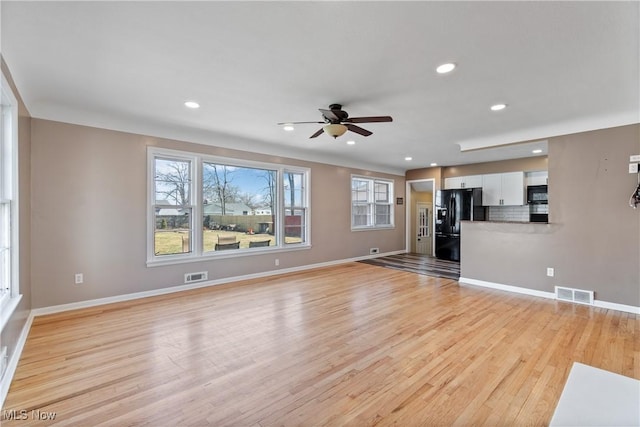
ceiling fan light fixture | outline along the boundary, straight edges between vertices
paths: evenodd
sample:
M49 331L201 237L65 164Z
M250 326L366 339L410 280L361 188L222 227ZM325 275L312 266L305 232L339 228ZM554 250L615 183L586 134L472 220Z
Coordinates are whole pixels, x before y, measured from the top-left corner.
M325 126L324 126L323 130L329 135L333 137L334 139L342 135L347 131L347 127L345 125L341 124L329 124Z
M456 64L454 63L444 63L446 64L442 64L436 68L437 73L442 74L446 74L452 71L456 68Z

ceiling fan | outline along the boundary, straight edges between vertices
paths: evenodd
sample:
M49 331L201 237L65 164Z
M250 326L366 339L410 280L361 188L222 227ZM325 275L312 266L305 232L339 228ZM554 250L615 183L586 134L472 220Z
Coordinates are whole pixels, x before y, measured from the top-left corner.
M357 123L391 122L393 117L387 116L355 117L350 118L347 112L342 109L342 104L331 104L328 109L318 109L322 114L324 121L294 122L278 123L278 125L288 125L313 123L326 124L309 138L316 138L324 132L335 138L342 135L348 130L357 133L366 137L373 133L353 123Z

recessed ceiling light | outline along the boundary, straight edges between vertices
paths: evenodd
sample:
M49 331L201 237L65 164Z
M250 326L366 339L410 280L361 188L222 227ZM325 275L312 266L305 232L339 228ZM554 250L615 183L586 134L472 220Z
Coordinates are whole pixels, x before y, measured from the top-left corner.
M187 101L183 104L187 107L192 109L196 109L200 107L199 103L198 103L194 101Z
M493 111L499 111L505 109L507 105L505 104L496 104L494 105L493 105L489 108Z
M542 149L536 149L532 150L532 153L537 154L542 153Z
M404 158L406 162L407 161L411 161L412 159L412 157L408 156Z
M349 145L355 145L355 141L353 140L348 140L346 143Z
M287 131L289 132L294 130L294 126L291 124L286 124L283 126L283 130Z
M433 162L435 163L431 163L430 166L433 167L437 166L437 163Z
M456 64L454 63L446 63L441 65L436 68L437 73L441 74L445 74L450 72L454 70L456 68Z

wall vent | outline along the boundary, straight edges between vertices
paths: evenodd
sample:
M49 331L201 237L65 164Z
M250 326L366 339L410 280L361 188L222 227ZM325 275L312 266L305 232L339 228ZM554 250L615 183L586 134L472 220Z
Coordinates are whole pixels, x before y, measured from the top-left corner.
M199 272L189 273L185 274L185 284L203 281L208 279L208 273L209 272L205 271L203 272Z
M556 299L566 301L582 304L593 305L594 299L594 292L592 291L583 290L565 287L555 286Z
M378 254L379 252L379 248L370 248L370 254Z

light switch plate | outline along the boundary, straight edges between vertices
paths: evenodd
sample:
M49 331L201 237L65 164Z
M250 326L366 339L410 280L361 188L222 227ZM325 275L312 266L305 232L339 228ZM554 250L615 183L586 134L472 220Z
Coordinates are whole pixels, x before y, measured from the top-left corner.
M640 155L631 155L629 160L631 163L636 162L640 162Z

